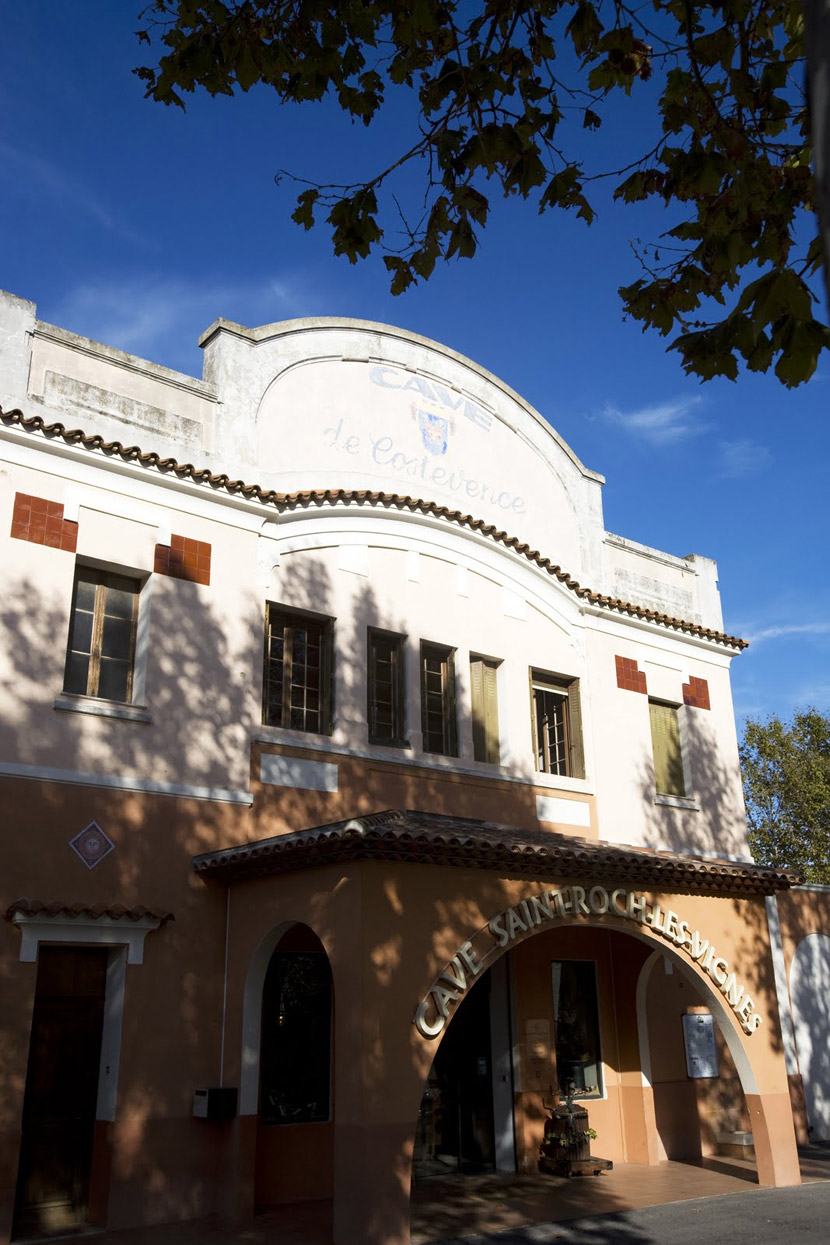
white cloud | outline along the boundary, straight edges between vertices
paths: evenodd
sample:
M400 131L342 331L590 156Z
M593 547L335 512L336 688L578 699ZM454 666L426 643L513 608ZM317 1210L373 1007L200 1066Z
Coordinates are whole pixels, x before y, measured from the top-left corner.
M772 460L772 453L767 447L748 440L744 440L719 442L720 465L716 473L719 478L739 478L754 474L764 469Z
M750 632L747 638L754 644L767 640L796 635L823 635L830 634L830 622L814 622L816 623L787 624L765 628L755 632Z
M115 347L176 368L193 369L198 363L197 337L217 318L236 320L250 326L313 313L307 281L271 278L247 283L190 280L180 277L149 276L118 281L94 282L79 285L54 309L53 318L60 326Z
M618 424L633 436L641 438L656 446L667 445L702 433L709 427L696 413L703 403L703 397L697 395L675 399L625 412L613 404L606 404L603 413L606 418Z
M73 207L122 239L144 246L149 245L148 241L114 218L97 196L57 165L31 152L23 151L0 139L0 160L15 166L16 171L8 180L11 185L20 185L39 195L44 189L49 192L60 208ZM25 176L21 180L20 171Z

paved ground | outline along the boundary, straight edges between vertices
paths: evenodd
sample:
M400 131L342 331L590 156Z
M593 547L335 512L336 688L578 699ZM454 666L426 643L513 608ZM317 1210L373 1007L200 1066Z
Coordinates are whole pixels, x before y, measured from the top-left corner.
M636 1242L662 1238L625 1234L629 1215L653 1208L655 1214L666 1208L681 1221L685 1204L712 1200L720 1204L739 1195L752 1205L754 1198L767 1196L768 1191L757 1188L754 1164L734 1159L713 1158L691 1163L665 1162L656 1167L620 1164L600 1177L580 1177L570 1180L543 1175L456 1177L415 1186L412 1202L412 1245L443 1245L461 1240L502 1242L572 1240L603 1242L607 1239ZM830 1181L830 1144L809 1146L800 1151L801 1175L804 1182ZM570 1238L563 1231L575 1223L595 1225L611 1220L612 1216L617 1235L605 1238L594 1225L588 1234ZM717 1245L728 1238L714 1234L709 1245ZM559 1236L552 1235L552 1224L557 1226ZM822 1244L830 1240L830 1225ZM663 1238L674 1243L672 1235ZM790 1189L779 1192L786 1197Z
M650 1207L641 1210L553 1223L531 1225L494 1234L477 1234L446 1239L441 1245L603 1245L701 1245L702 1241L715 1245L779 1245L787 1240L802 1245L826 1245L830 1236L830 1182L803 1185L793 1189L757 1189L747 1192Z
M758 1189L753 1164L731 1159L708 1159L693 1163L667 1162L653 1168L623 1164L601 1176L568 1180L545 1175L458 1177L416 1184L412 1202L412 1245L686 1245L827 1245L830 1240L830 1142L800 1150L803 1186L780 1190ZM331 1203L308 1203L284 1207L245 1223L227 1224L215 1218L120 1231L90 1232L63 1239L69 1245L331 1245Z

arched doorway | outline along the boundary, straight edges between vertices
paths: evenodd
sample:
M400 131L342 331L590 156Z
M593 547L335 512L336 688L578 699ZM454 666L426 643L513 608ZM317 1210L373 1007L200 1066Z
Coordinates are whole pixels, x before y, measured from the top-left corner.
M716 997L671 948L656 950L654 939L598 924L579 922L535 932L517 941L466 993L440 1037L424 1089L415 1142L415 1180L455 1171L462 1173L494 1169L495 1114L488 1115L497 1092L492 1045L492 982L497 971L510 983L501 998L507 1074L510 1090L509 1114L515 1149L504 1169L531 1172L537 1168L545 1118L554 1097L574 1082L597 1135L594 1152L617 1163L655 1164L664 1159L693 1161L717 1153L736 1158L753 1158L746 1093L756 1093L751 1071ZM688 1063L695 1029L712 1035L713 1065Z
M506 959L500 960L482 976L460 1007L436 1053L426 1081L418 1117L413 1156L413 1179L417 1181L450 1173L465 1174L515 1169L515 1152L509 990Z

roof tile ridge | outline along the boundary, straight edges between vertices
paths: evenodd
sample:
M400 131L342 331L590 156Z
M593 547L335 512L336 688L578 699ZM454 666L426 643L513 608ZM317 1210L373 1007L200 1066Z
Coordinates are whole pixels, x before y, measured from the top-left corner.
M644 619L741 650L747 648L749 642L731 635L593 591L583 586L560 567L494 525L457 510L450 511L446 506L405 495L363 490L311 489L284 495L232 478L225 473L214 474L207 468L196 469L191 463L181 464L172 456L161 458L156 451L142 452L138 446L124 446L119 440L107 441L99 434L86 434L80 429L68 430L60 420L47 424L41 415L25 416L18 407L7 411L0 405L0 420L7 425L19 424L27 431L41 431L49 438L59 437L69 443L80 443L88 450L99 449L109 456L116 456L202 483L253 498L282 511L312 502L319 505L366 501L421 511L473 529L515 551L541 567L581 598L592 604Z

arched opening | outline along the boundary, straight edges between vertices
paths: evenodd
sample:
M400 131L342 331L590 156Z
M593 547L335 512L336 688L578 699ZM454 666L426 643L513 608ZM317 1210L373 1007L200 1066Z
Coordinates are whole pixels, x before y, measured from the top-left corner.
M652 1089L658 1159L663 1160L694 1161L711 1156L752 1160L755 1156L745 1089L730 1046L728 1030L709 997L682 964L660 952L653 952L641 969L637 1003L643 1075Z
M304 924L292 924L271 933L258 950L252 963L246 995L247 1029L246 1054L249 1064L258 992L256 1083L257 1126L254 1207L259 1212L289 1203L329 1199L332 1191L332 1034L333 1004L332 975L328 957L318 937ZM245 1085L248 1108L255 1078L251 1066Z
M605 924L579 922L536 931L516 940L464 994L439 1037L424 1090L415 1143L414 1178L424 1180L447 1171L506 1170L536 1172L545 1119L553 1099L572 1081L583 1093L591 1128L597 1132L592 1153L615 1162L655 1165L662 1159L696 1161L714 1154L737 1159L753 1158L747 1095L759 1093L745 1049L723 1001L673 949L644 934L623 931ZM463 1113L459 1090L447 1089L448 1072L462 1067L482 1074L475 1087L478 1103L495 1102L499 1087L491 1028L497 1015L504 1038L504 1059L499 1069L509 1095L510 1162L495 1162L492 1147L463 1147ZM689 1053L700 1057L700 1031L712 1037L713 1064L690 1066ZM497 971L508 984L494 1006L492 982ZM493 1134L498 1131L498 1114L494 1111ZM491 1042L490 1058L480 1048ZM459 1120L448 1117L447 1102Z

